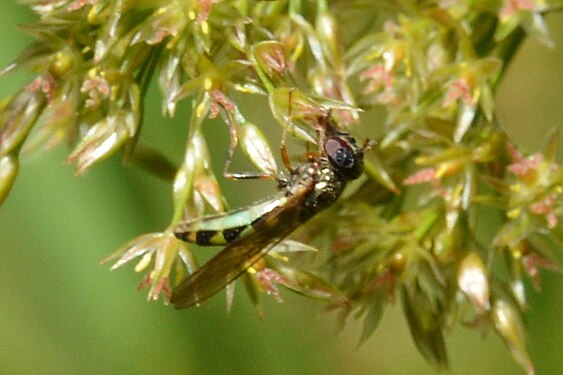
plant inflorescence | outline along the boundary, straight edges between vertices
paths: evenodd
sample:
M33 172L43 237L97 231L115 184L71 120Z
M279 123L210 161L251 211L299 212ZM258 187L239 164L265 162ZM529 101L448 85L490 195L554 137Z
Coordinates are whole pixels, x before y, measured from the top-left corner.
M323 301L343 315L365 319L363 339L374 331L387 304L400 300L416 346L427 359L441 367L447 365L444 334L456 323L495 330L505 341L513 355L529 374L534 371L527 353L522 315L526 308L525 278L539 289L539 268L557 269L555 257L561 249L563 170L555 159L557 132L549 134L543 152L527 154L510 141L495 115L494 93L517 49L527 36L551 43L543 17L562 6L560 1L519 0L491 1L289 0L266 1L248 0L26 0L40 19L23 28L37 40L0 74L23 68L36 73L36 78L0 105L0 202L7 196L18 170L18 159L27 149L52 147L66 141L73 146L68 158L80 174L118 151L162 176L173 176L174 214L166 230L136 237L111 256L115 269L139 257L135 271L146 271L141 286L149 287L149 299L167 298L175 285L198 267L192 248L174 237L172 230L181 220L227 210L210 158L223 156L226 151L209 148L203 130L209 118L221 116L229 127L232 150L239 146L260 173L274 175L280 172L263 130L268 126L282 126L284 135L301 144L314 143L315 122L329 112L336 125L360 138L369 138L374 146L366 155L364 176L349 187L343 200L303 228L296 241L284 241L267 256L265 268L246 273L243 283L259 311L259 294L264 291L281 299L278 284ZM139 145L145 99L150 83L160 86L164 116L174 116L178 106L191 106L184 162L174 167L155 150L149 152ZM244 101L251 95L266 98L273 123L250 123ZM317 273L292 265L293 253L312 250L315 245L324 261ZM232 304L232 286L227 296ZM373 114L385 114L381 121Z

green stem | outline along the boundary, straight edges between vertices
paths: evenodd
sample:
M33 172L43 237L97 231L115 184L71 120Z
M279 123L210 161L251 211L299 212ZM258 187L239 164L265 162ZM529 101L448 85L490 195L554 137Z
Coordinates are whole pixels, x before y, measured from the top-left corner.
M255 63L255 70L258 75L258 76L268 92L270 93L274 91L275 87L272 82L271 82L267 76L258 65L259 64Z

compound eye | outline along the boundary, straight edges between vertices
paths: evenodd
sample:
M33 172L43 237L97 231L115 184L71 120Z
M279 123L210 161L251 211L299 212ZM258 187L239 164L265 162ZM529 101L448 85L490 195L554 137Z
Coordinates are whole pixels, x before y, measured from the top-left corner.
M330 162L337 172L348 179L355 179L361 175L363 167L363 154L362 150L357 148L353 143L342 137L331 137L326 142L324 148Z
M330 159L335 167L347 169L351 168L354 164L354 156L352 150L346 147L339 147L331 150L328 154ZM333 141L329 143L334 143Z

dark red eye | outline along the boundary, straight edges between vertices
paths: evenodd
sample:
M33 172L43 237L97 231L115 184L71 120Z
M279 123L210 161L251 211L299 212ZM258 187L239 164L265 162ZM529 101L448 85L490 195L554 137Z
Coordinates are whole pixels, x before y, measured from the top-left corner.
M331 164L337 173L348 179L355 179L359 177L363 170L363 150L356 145L354 139L347 135L329 137L324 146L325 151Z

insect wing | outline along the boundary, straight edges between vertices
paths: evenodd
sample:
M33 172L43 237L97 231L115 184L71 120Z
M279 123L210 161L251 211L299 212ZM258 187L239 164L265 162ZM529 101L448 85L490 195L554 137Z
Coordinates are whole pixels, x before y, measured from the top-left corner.
M202 246L210 246L225 245L240 236L245 231L250 228L251 224L260 217L284 204L287 200L285 194L280 194L273 198L256 203L250 206L223 214L205 216L201 218L184 222L178 225L174 230L175 236L183 241L196 243Z
M301 218L302 204L309 191L305 190L291 197L286 204L278 207L252 222L253 230L244 237L239 237L228 245L220 252L180 284L173 292L170 301L178 309L187 308L202 302L214 295L236 279L247 269L259 260L278 243L294 231L302 222Z

